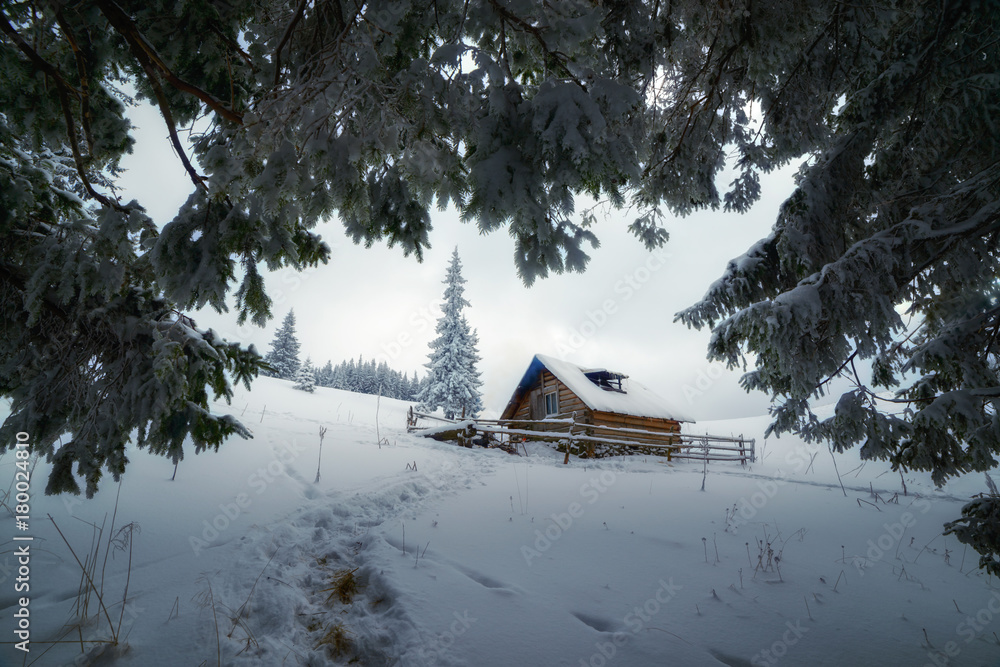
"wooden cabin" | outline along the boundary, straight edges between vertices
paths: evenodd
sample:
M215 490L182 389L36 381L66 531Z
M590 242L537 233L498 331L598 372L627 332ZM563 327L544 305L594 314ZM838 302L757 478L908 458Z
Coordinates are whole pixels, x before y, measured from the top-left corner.
M571 419L580 425L583 432L611 438L609 429L627 429L629 439L661 445L675 441L669 435L680 433L681 423L693 421L642 384L621 373L602 368L585 368L544 355L535 355L503 412L500 420L525 421L534 430L566 430L565 420ZM586 445L586 454L595 456L594 445ZM603 453L612 453L608 447L602 447Z

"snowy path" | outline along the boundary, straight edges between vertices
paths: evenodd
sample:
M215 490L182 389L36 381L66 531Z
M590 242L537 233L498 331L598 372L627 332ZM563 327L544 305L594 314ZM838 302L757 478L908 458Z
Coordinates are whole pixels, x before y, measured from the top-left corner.
M380 564L390 553L411 566L417 544L404 542L403 526L414 519L427 504L438 504L475 485L493 470L490 460L454 457L448 445L422 447L423 441L415 448L398 445L378 450L374 443L364 444L371 456L400 462L403 451L410 458L399 466L404 472L365 481L348 491L326 492L271 526L257 528L246 535L236 556L238 566L229 570L226 578L226 604L232 607L249 598L245 637L266 629L266 637L253 637L251 649L236 658L232 664L280 664L292 655L308 664L324 664L324 657L337 653L323 646L316 648L330 629L342 624L351 644L346 656L367 665L396 664L409 648L423 644L421 622L415 622L407 605L400 602L401 593ZM350 605L330 599L333 582L344 571L354 571L358 591ZM260 581L248 580L246 572L263 572ZM204 643L215 639L205 634ZM417 471L406 468L415 462Z

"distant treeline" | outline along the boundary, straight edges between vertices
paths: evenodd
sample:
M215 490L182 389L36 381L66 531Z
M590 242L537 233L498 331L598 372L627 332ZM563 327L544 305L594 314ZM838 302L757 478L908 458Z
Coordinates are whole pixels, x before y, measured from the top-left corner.
M359 393L374 394L381 393L382 396L404 400L416 400L417 395L426 383L427 376L421 381L414 372L412 380L408 375L389 368L386 362L377 363L373 360L365 361L360 357L356 362L352 359L333 366L331 361L316 372L316 385Z

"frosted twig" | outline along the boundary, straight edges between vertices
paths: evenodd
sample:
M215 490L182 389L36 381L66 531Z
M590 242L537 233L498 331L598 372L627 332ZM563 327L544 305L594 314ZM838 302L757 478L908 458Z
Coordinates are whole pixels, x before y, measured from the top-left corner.
M860 508L862 502L870 505L874 507L881 513L881 509L875 504L868 501L862 500L864 499L856 498Z
M830 452L838 479L841 486L844 497L847 497L846 490L843 485L837 465L836 458L832 450L832 445L828 449L829 453Z
M319 455L318 459L316 476L314 482L315 483L319 483L320 479L320 467L322 451L323 441L325 434L327 431L327 427L319 427L319 436L320 440L319 447Z

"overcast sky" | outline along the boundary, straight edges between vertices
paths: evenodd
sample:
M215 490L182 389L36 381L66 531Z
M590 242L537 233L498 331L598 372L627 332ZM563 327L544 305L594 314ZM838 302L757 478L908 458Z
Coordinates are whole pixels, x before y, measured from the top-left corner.
M739 374L706 360L709 331L693 331L673 321L675 313L696 302L722 273L727 260L740 255L770 230L779 206L791 191L795 165L762 178L762 199L747 215L705 212L667 221L670 240L663 250L649 252L625 228L631 220L626 213L612 211L593 229L602 247L588 251L592 259L586 272L553 275L526 288L517 277L513 262L513 241L504 229L483 237L474 224L462 224L454 211L434 212L431 245L422 263L380 243L367 250L350 242L335 219L316 228L333 250L330 263L302 273L286 269L267 276L275 317L267 327L237 326L235 315L206 310L193 314L200 328L212 327L228 339L255 345L263 355L288 309L295 308L301 353L320 365L350 358L385 359L393 369L423 374L443 293L443 280L452 249L458 247L466 280L467 317L479 334L484 401L488 414L501 412L534 353L548 354L589 367L600 367L621 372L653 389L678 411L701 421L762 414L769 403L764 394L747 395L738 385ZM134 110L133 121L138 127L136 153L122 164L128 170L122 180L126 198L137 197L160 226L169 221L193 187L168 143L158 112L145 105Z

